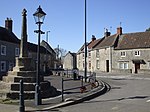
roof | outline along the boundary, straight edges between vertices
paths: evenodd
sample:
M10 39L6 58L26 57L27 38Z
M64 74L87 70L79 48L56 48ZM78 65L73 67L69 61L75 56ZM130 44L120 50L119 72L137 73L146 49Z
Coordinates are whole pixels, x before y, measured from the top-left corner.
M3 27L0 27L0 39L1 41L5 41L13 43L20 44L20 39L18 39L16 35L12 32ZM32 52L37 52L37 45L32 43L28 42L28 50ZM40 46L40 52L42 53L46 53L46 49L47 48L45 48L42 46ZM52 51L54 51L53 48ZM51 53L49 52L47 52L47 53Z
M103 39L104 38L101 38L96 40L89 42L91 43L87 43L88 45L88 49L96 48L94 47L99 44ZM84 52L84 43L80 49L79 49L78 53L83 52Z
M69 51L65 56L65 57L69 54L73 56L71 57L76 57L76 53L73 53Z
M0 28L0 39L1 41L5 41L19 44L20 42L20 41L13 32L10 31L5 28L1 27Z
M37 52L37 49L38 45L28 42L28 50L31 52ZM46 48L45 48L42 46L40 46L40 53L44 53L42 54L46 53ZM47 54L50 54L49 50L48 52L47 50Z
M96 48L101 48L110 46L114 46L116 40L118 36L116 35L118 34L115 34L107 37L103 37L101 42L98 44L96 44L98 45L94 47Z
M42 46L48 50L51 54L56 54L56 53L52 48L46 41L42 40L42 43L41 41L40 46Z
M150 33L148 30L147 32L143 32L131 33L121 35L119 38L118 44L116 48L114 49L129 49L144 48L150 48Z
M93 48L100 42L101 42L102 38L100 39L99 39L92 41L88 44L88 49L92 49Z

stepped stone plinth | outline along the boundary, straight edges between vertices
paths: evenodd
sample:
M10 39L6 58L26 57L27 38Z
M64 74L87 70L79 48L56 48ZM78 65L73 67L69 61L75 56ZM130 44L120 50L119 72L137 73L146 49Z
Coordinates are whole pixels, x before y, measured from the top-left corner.
M7 98L14 99L19 99L19 92L20 94L19 88L20 84L20 80L23 80L24 94L24 99L34 99L36 79L36 70L35 61L31 58L28 57L27 41L26 24L26 11L24 8L23 13L23 20L22 31L22 35L20 47L20 56L16 58L16 64L14 68L13 66L13 70L8 72L6 76L3 76L2 81L0 81L0 98L3 99L9 99ZM40 87L41 97L44 98L52 97L57 95L61 92L58 92L56 88L53 87L49 81L44 81L44 78L41 74L40 79Z

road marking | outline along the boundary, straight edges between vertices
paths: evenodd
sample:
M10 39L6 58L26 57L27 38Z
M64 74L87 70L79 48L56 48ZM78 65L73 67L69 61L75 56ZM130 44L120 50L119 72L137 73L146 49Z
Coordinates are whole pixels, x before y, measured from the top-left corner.
M150 100L145 101L148 103L150 102Z
M117 105L116 107L113 107L112 110L118 110L118 109Z

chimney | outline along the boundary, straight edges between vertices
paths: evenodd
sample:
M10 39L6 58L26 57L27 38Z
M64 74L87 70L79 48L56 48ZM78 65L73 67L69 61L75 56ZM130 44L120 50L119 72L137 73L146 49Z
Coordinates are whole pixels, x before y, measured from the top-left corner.
M96 39L95 35L92 35L92 41L95 41Z
M120 35L122 34L122 27L118 27L117 30L117 34Z
M7 18L5 21L5 28L10 31L12 32L12 24L13 22L11 18Z
M111 35L110 31L109 33L107 28L104 34L106 38L107 37Z

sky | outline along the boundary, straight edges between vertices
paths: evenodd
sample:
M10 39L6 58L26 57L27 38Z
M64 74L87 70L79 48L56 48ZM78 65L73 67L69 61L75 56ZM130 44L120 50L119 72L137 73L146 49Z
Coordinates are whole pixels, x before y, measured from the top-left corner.
M42 31L46 32L49 31L48 36L48 42L52 48L56 48L58 45L65 50L73 52L77 52L84 43L85 33L85 0L1 0L0 13L0 26L3 27L5 26L5 21L7 17L13 19L13 31L20 40L21 35L22 17L22 10L25 8L27 11L27 26L28 40L29 42L37 44L38 39L37 38L37 34L33 32L39 27L35 23L33 15L39 6L40 5L44 12L47 14L44 21L44 24L42 24ZM150 27L150 0L87 0L87 42L91 41L92 35L95 35L97 39L104 37L104 28L107 28L112 34L116 34L116 28L120 26L120 24L123 29L123 33L143 32ZM41 40L46 40L46 34L42 34Z

